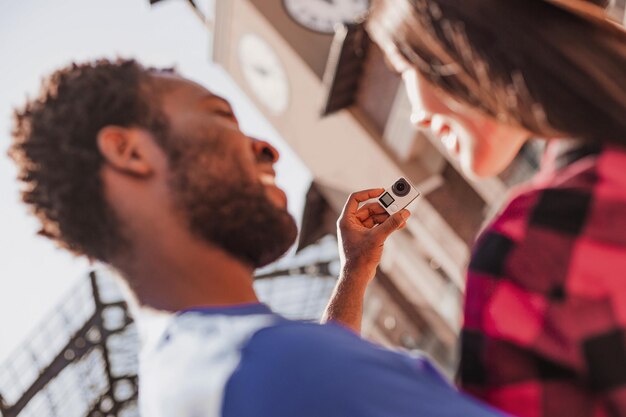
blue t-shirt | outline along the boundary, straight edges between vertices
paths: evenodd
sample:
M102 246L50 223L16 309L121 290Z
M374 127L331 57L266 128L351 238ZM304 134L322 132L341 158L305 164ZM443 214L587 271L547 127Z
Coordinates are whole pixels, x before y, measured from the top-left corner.
M421 416L447 417L502 416L490 408L460 393L423 357L418 358L386 349L366 341L340 325L332 324L323 325L288 320L273 313L263 303L221 308L208 308L189 310L163 320L156 337L143 348L140 369L140 405L143 416L220 417L413 417Z

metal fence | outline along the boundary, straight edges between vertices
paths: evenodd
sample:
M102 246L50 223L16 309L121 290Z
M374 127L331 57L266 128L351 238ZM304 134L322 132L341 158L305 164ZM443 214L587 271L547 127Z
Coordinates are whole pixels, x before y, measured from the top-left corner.
M92 272L87 279L80 282L41 325L35 328L31 335L0 367L0 417L131 417L139 415L137 404L139 335L121 291L113 278ZM257 277L255 287L261 299L276 311L290 318L314 320L319 318L334 286L336 256L336 241L330 239L280 262L270 269L263 270Z
M56 311L43 323L36 328L30 337L0 367L0 415L4 417L54 417L112 416L129 417L138 415L136 403L138 334L120 291L111 279L99 276L92 272L87 280L81 281L61 303Z

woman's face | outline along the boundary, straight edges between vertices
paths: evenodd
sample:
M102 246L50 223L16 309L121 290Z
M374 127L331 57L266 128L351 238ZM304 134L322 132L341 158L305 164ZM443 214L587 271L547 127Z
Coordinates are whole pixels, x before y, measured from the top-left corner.
M441 140L451 155L458 159L464 172L472 176L485 177L497 175L509 165L529 136L528 132L522 129L501 123L466 105L459 102L435 87L423 78L414 67L403 69L402 74L412 107L411 121L420 128L430 128L433 134Z

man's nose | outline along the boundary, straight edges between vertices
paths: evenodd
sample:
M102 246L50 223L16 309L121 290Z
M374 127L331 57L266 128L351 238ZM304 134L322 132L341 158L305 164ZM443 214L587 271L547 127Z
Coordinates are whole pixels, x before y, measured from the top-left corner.
M256 156L258 161L263 162L276 163L279 159L280 155L276 148L275 148L267 142L265 141L252 138L252 144L253 150Z

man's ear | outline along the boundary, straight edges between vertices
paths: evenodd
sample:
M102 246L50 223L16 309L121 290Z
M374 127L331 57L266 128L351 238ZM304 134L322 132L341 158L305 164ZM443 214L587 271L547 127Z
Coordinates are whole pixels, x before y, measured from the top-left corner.
M152 141L148 138L149 134L141 129L135 128L128 128L117 126L107 126L98 131L97 140L98 147L106 162L114 169L133 176L142 177L150 176L153 172L153 162L150 157L152 151L148 148Z

